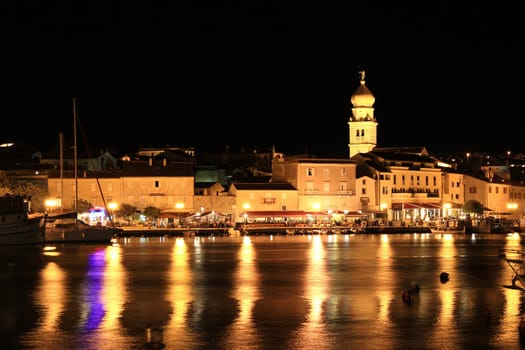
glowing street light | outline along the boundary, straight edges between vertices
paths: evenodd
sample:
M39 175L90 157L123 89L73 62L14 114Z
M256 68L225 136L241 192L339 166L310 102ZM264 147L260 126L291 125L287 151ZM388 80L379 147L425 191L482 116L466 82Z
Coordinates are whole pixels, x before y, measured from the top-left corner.
M507 209L512 210L516 210L518 207L517 203L508 203L507 205Z
M110 221L113 225L114 221L114 213L117 208L118 208L118 204L114 202L110 202L108 205L108 209L110 210L111 217L110 215Z
M56 208L58 204L58 201L55 199L49 199L45 200L45 205L49 212L52 213L54 208Z
M449 203L444 203L443 206L443 217L451 216L449 214L449 212L451 208L451 204Z

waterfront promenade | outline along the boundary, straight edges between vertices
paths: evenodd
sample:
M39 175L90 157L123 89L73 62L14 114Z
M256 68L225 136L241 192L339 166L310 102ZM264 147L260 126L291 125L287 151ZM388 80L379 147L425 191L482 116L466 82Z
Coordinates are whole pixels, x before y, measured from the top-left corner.
M315 225L279 226L273 225L241 225L237 227L191 227L169 228L144 227L136 226L123 227L119 237L133 237L142 236L146 237L169 236L177 236L181 237L196 236L221 236L244 235L292 235L315 234L386 234L409 233L431 233L430 227L418 226L403 227L399 226L366 226L358 229L347 226L340 226L322 227Z
M137 226L125 226L121 227L122 231L119 235L121 237L132 237L143 236L147 237L170 236L180 237L189 236L210 236L208 235L224 236L231 235L232 233L231 227L191 227L169 228L143 227Z

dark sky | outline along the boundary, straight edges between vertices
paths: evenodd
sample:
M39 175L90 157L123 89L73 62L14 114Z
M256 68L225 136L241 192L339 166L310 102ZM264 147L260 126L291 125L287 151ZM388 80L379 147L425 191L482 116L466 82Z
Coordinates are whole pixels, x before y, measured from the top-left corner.
M522 105L525 100L523 38L521 11L512 4L500 10L495 3L457 7L456 2L427 4L395 2L390 5L331 5L327 2L287 1L87 1L27 1L1 4L2 57L3 67L0 79L0 141L14 140L37 145L44 150L55 147L60 130L69 138L72 132L72 98L78 97L78 113L90 147L114 147L122 150L139 146L183 145L204 148L275 145L278 150L291 153L347 154L350 97L359 85L359 70L365 69L367 85L376 98L375 115L378 121L378 146L425 146L432 152L469 150L525 152L521 127Z

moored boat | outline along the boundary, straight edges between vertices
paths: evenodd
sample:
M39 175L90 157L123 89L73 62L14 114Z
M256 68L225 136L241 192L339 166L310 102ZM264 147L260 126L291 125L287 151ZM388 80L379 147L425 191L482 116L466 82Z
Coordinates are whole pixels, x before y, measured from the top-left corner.
M476 231L479 233L504 234L518 232L522 232L519 223L515 220L508 219L504 218L497 218L489 217L479 221L477 228L476 226Z
M74 202L75 206L74 211L59 214L54 216L46 215L45 222L45 243L52 243L93 242L110 243L117 238L122 229L111 226L96 226L90 225L78 219L78 210L77 205L79 200L77 191L75 191L75 198ZM76 97L73 100L73 112L74 152L75 184L78 180L77 167L78 160L77 151L77 139L76 135L77 131L76 123L77 119L76 110ZM60 148L62 151L62 133L60 133ZM62 174L63 165L61 160L60 164L61 174ZM110 222L113 223L112 216ZM104 198L102 192L101 197ZM64 195L61 192L61 197Z
M462 234L466 233L466 231L465 227L431 227L431 232L435 234Z
M73 212L60 215L46 217L45 232L45 243L62 243L85 242L90 242L111 243L114 238L117 238L122 231L120 228L107 226L92 226L77 218L77 214Z
M442 218L435 220L431 221L430 228L432 233L459 234L472 233L472 223L469 221L464 219L450 218Z
M43 215L31 215L29 211L29 199L24 196L16 195L5 195L0 198L0 245L17 245L40 244L44 243L44 232L45 228Z

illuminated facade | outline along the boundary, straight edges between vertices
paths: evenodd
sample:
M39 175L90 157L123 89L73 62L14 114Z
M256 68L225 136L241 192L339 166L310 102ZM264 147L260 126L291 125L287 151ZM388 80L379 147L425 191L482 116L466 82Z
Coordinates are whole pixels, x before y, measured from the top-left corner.
M359 153L366 153L373 150L377 144L377 122L374 116L374 107L375 98L366 85L365 80L365 71L360 71L361 76L360 85L351 97L351 102L353 106L351 115L348 122L349 128L349 156L350 158Z

